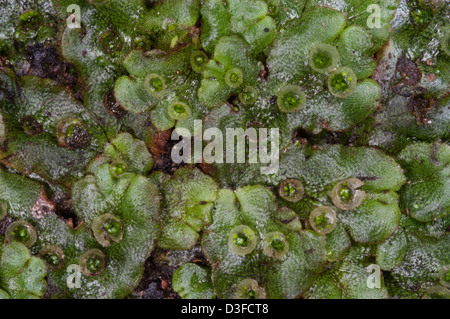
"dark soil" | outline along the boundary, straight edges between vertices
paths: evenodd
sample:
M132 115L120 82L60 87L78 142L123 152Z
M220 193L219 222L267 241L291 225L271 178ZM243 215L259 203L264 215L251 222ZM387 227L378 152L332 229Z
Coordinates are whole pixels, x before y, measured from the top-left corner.
M428 114L433 108L435 104L434 100L430 100L426 99L421 95L411 97L408 103L408 108L411 113L415 116L417 124L420 125L428 124L429 123Z

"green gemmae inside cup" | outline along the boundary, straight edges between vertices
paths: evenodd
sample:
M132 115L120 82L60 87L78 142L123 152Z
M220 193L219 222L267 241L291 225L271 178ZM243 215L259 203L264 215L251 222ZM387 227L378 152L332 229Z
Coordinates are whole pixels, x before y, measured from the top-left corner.
M243 82L243 74L241 70L236 68L234 68L230 70L225 74L225 81L228 86L232 88L236 88L240 86Z
M298 111L304 107L306 103L306 95L300 87L293 85L287 85L280 90L278 94L277 101L278 107L281 112L288 113L293 113Z
M343 210L351 210L356 208L361 205L366 195L365 190L358 189L364 185L362 181L356 178L350 178L341 181L336 184L333 188L330 195L334 205Z
M97 249L90 249L80 257L80 268L81 272L87 276L96 276L100 275L103 271L106 265L106 256L101 250Z
M412 17L413 23L419 26L427 24L430 20L431 20L432 16L431 10L425 9L417 8L413 10L412 11L411 15Z
M100 244L104 247L108 247L113 243L117 243L121 241L123 236L123 222L118 218L111 214L107 213L107 214L102 215L95 219L93 223L92 228L94 235L99 244Z
M122 41L120 37L115 33L112 31L104 31L100 36L100 43L103 50L107 53L112 53L121 49L122 45Z
M110 170L113 176L117 177L122 174L127 170L127 164L123 161L121 160L117 160L110 164Z
M53 270L59 269L62 265L63 264L64 256L63 250L59 247L58 246L50 245L51 246L46 246L42 248L39 252L40 257L46 262L47 266L48 269Z
M279 259L286 255L289 249L289 244L284 234L280 232L275 231L275 232L268 233L265 237L264 242L264 246L263 250L266 255L273 258Z
M14 241L19 242L23 244L28 247L33 246L37 239L37 235L35 230L33 226L24 220L20 220L13 223L8 226L5 233L7 242L11 242Z
M258 96L258 92L257 91L254 87L250 86L246 86L242 92L240 93L239 94L239 99L243 104L248 105L252 104L253 103L257 100Z
M309 218L309 222L311 226L317 233L322 234L326 234L330 233L335 229L336 225L336 213L331 207L325 206L319 206L313 210L310 214Z
M196 50L192 52L190 59L192 69L197 73L201 73L203 72L208 61L208 57L205 52L198 50Z

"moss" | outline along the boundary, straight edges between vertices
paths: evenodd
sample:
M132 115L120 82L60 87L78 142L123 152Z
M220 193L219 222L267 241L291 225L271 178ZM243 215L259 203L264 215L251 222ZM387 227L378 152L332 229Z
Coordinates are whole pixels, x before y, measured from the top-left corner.
M83 219L84 223L75 229L58 218L45 197L40 184L29 179L25 180L15 174L2 173L1 185L2 189L2 200L8 200L8 210L13 218L24 217L28 223L33 225L37 235L36 241L30 250L35 254L44 257L47 263L55 261L49 254L49 247L57 246L58 250L52 249L62 260L62 265L47 267L43 259L34 256L42 265L44 270L49 269L47 281L55 287L54 296L84 298L90 297L103 298L118 298L125 297L138 285L143 272L143 264L152 251L158 232L159 195L157 189L144 176L126 173L116 178L111 174L108 163L97 166L94 175L88 175L75 184L72 191L73 204L77 215ZM92 232L99 229L95 226L97 217L109 213L118 216L123 224L123 235L121 239L114 237L118 243L111 239L108 247L99 250L100 245ZM67 267L79 264L85 271L81 279L81 289L67 287ZM85 258L87 252L95 250L102 259L88 261L93 258ZM23 288L8 277L4 277L8 284ZM103 262L107 263L107 267L100 273ZM38 296L42 295L46 289L44 285Z

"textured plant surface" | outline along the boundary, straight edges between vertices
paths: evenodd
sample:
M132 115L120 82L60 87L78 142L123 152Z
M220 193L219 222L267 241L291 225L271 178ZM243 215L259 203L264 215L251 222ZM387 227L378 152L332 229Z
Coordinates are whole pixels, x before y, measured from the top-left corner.
M446 298L450 298L450 145L450 2L446 0L342 0L336 1L314 0L0 0L0 298ZM269 175L261 174L262 163L178 163L172 160L172 133L190 130L192 137L213 126L225 134L227 129L278 128L280 135L279 171ZM70 27L74 21L71 4L80 9L80 27ZM372 269L379 269L379 285L371 286ZM376 19L368 7L374 4L381 8Z

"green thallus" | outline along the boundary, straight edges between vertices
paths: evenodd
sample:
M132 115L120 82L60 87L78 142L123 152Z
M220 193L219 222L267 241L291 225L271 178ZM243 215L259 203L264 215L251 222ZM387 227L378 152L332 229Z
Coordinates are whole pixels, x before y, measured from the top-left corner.
M417 25L423 25L429 22L432 15L431 10L417 8L416 10L411 11L412 17L413 22Z
M448 55L450 56L450 30L447 30L443 37L441 41L441 47L444 52Z
M275 217L276 220L278 224L284 227L289 230L295 231L299 231L302 230L302 225L299 217L293 210L286 207L282 207L276 212Z
M8 209L7 204L2 201L0 201L0 221L7 215L8 211Z
M100 6L107 3L110 0L89 0L89 2L96 6Z
M339 188L331 195L334 204L342 209L352 209L350 205L354 205L358 198L361 202L356 207L360 205L364 198L365 194L363 190L358 190L347 181L341 184ZM294 211L285 207L279 211L280 215L277 220L281 226L289 227L293 230L301 230L301 224L298 217ZM41 17L34 10L21 16L22 21L19 26L23 24L23 28L31 30L36 29L41 25ZM122 233L122 223L112 219L109 219L102 224L102 232L112 235ZM430 19L430 11L426 9L410 10L413 20L416 25L425 25ZM277 21L283 18L284 11L278 15L280 8L280 1L275 0L273 1L267 1L268 14L275 16L274 18L280 26L276 29L286 28ZM258 284L256 280L250 279L246 279L246 284L242 284L245 280L241 282L244 293L243 296L253 298L257 297L257 292ZM155 91L162 92L163 96L166 89L164 81L157 78L151 84L151 88ZM45 259L48 265L53 264L57 265L58 260L63 261L59 254L53 253L47 253ZM102 258L90 258L87 266L91 270L97 270L102 261ZM450 32L446 32L441 42L442 50L450 55L449 44L448 46ZM283 192L290 198L297 193L295 187L291 185L287 185L283 188ZM328 226L328 219L322 215L315 218L314 222L319 226ZM448 282L450 278L450 273L447 266L446 270L442 269L439 275L442 284L442 280ZM33 130L34 124L28 121L23 127L25 131L28 135L34 136L35 134ZM66 137L70 140L81 126L74 125L67 130ZM238 237L235 243L244 247L249 244L249 237L244 236ZM107 48L114 48L117 40L112 37L108 40L107 34L101 34L105 36L105 42ZM268 247L277 250L283 249L282 241L272 240L271 245ZM126 170L126 166L116 165L112 165L116 176L121 174ZM238 95L243 104L254 102L248 102L247 90ZM313 61L319 64L327 64L327 56L325 55ZM30 234L24 229L15 233L21 233L19 239L24 240ZM174 22L170 21L166 28L171 32L176 30L177 26ZM193 60L200 65L208 61L198 56ZM96 5L106 3L108 0L88 0ZM348 77L339 83L347 85L351 81L350 77ZM285 100L291 104L295 104L295 98L288 98ZM94 40L94 45L99 46L99 41ZM0 211L0 218L6 214ZM192 68L195 70L195 66L191 61ZM415 203L413 207L420 207ZM385 17L383 9L383 22ZM356 196L363 193L364 196ZM288 1L283 1L283 5ZM0 202L0 210L1 208L2 202ZM104 45L101 40L102 48ZM339 81L336 81L338 87ZM244 72L247 77L248 73ZM304 203L295 205L299 206Z
M450 290L440 285L436 285L427 289L425 294L423 297L423 299L450 299Z

